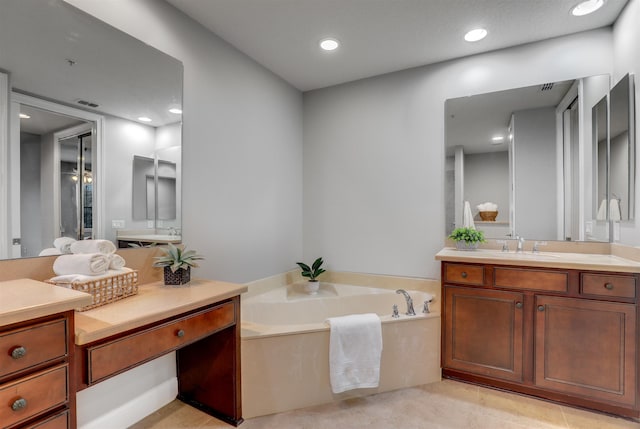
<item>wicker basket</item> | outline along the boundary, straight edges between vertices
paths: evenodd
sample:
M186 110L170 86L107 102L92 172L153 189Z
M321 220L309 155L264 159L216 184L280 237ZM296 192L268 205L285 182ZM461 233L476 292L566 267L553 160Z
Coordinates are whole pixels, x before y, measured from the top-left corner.
M131 271L93 280L66 282L58 282L46 280L47 283L72 289L90 294L93 298L91 304L77 309L79 311L84 311L114 302L127 297L138 293L138 273L135 269Z
M479 214L482 221L495 221L496 218L498 214L498 211L480 211Z

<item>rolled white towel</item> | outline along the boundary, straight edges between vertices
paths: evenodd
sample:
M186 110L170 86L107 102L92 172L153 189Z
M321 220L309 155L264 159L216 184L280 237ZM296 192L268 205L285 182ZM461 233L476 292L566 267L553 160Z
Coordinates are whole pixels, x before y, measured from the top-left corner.
M82 240L74 242L70 247L71 253L78 254L88 254L99 253L103 254L108 255L115 253L116 249L115 244L108 240L104 240L98 239L96 240Z
M109 255L110 261L109 265L109 269L112 270L123 268L126 264L126 263L125 259L121 256L116 254L111 254L113 255Z
M60 237L55 239L53 243L54 247L58 249L61 253L61 254L65 254L72 253L70 249L70 247L76 240L70 237Z
M75 254L61 255L54 261L53 270L57 275L78 274L89 275L91 276L103 274L107 272L109 265L109 256L99 253L94 253L92 254Z
M123 268L115 270L109 270L105 273L100 275L94 275L94 276L79 274L73 274L59 275L48 280L57 283L66 283L81 282L89 280L97 280L119 274L130 272L133 270L124 266Z
M39 256L44 256L61 255L62 253L58 248L52 247L54 248L47 248L42 250L39 254Z

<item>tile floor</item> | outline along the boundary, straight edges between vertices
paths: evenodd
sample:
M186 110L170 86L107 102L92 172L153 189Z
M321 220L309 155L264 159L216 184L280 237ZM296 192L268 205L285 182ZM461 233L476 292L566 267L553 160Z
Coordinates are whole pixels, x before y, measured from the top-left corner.
M419 429L625 429L640 429L640 423L554 404L543 401L444 379L442 382L354 399L293 411L250 419L240 425L240 429L379 429L396 428ZM233 427L178 401L175 401L134 425L131 429L226 429Z

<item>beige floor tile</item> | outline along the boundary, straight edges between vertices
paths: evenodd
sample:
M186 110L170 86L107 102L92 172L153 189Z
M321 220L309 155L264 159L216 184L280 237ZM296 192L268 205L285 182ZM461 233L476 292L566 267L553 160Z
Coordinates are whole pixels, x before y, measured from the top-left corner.
M246 420L239 429L387 429L391 428L414 429L640 429L640 424L622 419L557 405L545 401L450 380L444 380L438 383L336 402L324 405ZM135 425L131 429L228 429L233 427L222 422L178 401L175 401Z

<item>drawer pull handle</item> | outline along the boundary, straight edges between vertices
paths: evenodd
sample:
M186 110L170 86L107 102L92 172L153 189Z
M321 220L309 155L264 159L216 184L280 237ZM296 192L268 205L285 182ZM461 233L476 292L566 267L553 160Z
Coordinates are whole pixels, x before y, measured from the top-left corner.
M605 286L605 289L609 290L613 290L614 287L613 284L609 283L605 283L604 288Z
M536 308L539 309L537 310L541 312L545 310L545 306L544 305L540 305Z
M184 330L181 329L176 332L177 337L181 338L184 337L185 333Z
M462 278L467 278L467 274L466 272L462 272L461 275Z
M13 403L11 406L12 410L14 411L18 411L23 409L26 408L27 404L27 403L26 399L22 398L20 398L13 402Z
M516 308L521 309L523 307L523 303L521 302L516 302L516 305L515 303Z
M13 348L11 352L11 357L14 359L19 359L25 356L27 352L26 348L22 346L18 346L18 347Z

